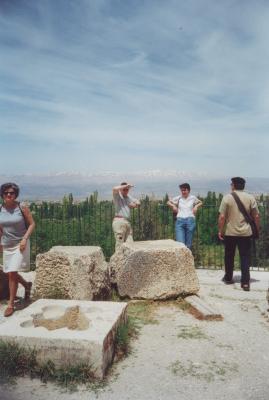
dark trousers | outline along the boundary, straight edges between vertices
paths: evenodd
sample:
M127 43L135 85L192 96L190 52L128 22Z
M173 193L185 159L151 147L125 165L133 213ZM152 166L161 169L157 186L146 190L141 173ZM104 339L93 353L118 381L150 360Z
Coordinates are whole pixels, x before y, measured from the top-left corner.
M236 236L225 236L225 242L224 240L225 248L225 280L229 281L233 279L234 261L236 247L238 247L240 259L241 273L241 284L249 284L250 279L249 266L250 268L251 246L251 236L246 237L240 236L242 237Z

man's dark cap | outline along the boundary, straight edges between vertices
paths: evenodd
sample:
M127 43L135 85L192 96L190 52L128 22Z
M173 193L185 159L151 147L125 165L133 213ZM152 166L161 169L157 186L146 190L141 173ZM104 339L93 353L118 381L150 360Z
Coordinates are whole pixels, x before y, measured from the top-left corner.
M233 184L245 185L246 182L244 178L240 177L235 177L231 178L231 180Z

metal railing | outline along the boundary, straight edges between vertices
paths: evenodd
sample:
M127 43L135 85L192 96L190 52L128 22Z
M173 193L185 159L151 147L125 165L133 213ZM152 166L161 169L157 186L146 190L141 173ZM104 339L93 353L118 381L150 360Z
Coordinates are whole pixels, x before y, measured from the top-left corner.
M38 205L33 203L30 207L33 213L36 223L36 229L31 239L31 251L33 266L37 254L47 251L54 245L96 245L101 246L107 260L113 254L115 242L112 227L114 211L113 203L109 201L99 201L91 199L76 204L70 203L43 203ZM197 224L193 244L193 251L196 267L218 269L223 267L224 253L224 247L217 237L218 203L211 205L205 204L198 212L196 220ZM141 201L140 208L132 210L132 222L134 240L174 239L174 219L171 210L162 202L146 198ZM252 258L252 266L256 268L269 269L269 202L260 204L261 222L261 238L256 244L256 250ZM235 262L238 268L238 255Z

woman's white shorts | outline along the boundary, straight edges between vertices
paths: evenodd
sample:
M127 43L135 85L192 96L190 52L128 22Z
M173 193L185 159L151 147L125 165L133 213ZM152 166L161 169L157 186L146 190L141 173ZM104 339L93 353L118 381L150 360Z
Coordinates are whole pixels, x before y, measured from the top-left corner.
M20 245L18 244L15 246L11 247L3 246L3 270L5 273L12 272L28 272L30 269L30 242L31 241L27 240L26 248L22 253L20 250Z

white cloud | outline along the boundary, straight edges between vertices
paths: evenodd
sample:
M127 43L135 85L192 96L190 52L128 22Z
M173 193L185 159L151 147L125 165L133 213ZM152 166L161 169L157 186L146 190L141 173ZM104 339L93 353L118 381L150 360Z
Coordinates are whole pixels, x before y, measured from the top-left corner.
M0 101L3 106L0 125L2 133L19 136L31 147L36 170L45 168L44 162L39 168L40 155L50 151L50 168L75 169L70 164L70 157L74 158L73 163L85 171L91 169L127 170L165 168L177 169L180 162L193 171L205 170L225 175L237 169L244 175L266 175L265 168L269 148L266 136L268 125L268 47L267 43L269 7L266 2L234 1L219 2L209 1L196 2L160 1L137 2L134 9L134 2L116 3L104 1L82 1L79 9L74 2L37 2L28 0L26 12L18 4L0 17L0 50L4 56L0 66L0 78L2 86ZM259 163L251 166L248 159L259 153ZM40 149L37 143L45 139L52 147ZM61 152L51 150L60 144L62 148ZM15 162L23 169L23 159ZM29 165L25 164L25 171L29 172Z

